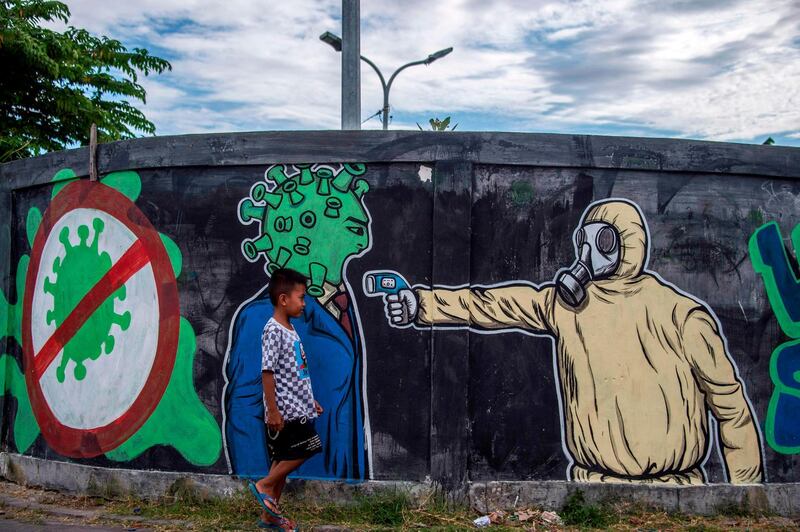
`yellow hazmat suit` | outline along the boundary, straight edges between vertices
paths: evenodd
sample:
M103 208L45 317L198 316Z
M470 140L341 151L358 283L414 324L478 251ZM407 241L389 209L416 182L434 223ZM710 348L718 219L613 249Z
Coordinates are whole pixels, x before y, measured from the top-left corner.
M585 215L583 223L608 222L618 230L621 243L620 264L611 277L589 283L585 301L575 309L560 300L552 283L538 288L526 284L484 289L449 289L417 290L419 306L416 322L421 325L468 325L477 329L519 328L552 335L556 340L557 365L563 397L565 441L573 462L570 478L583 481L642 481L693 484L705 482L701 466L710 445L708 411L719 424L719 442L730 482L753 483L764 480L759 439L743 388L730 359L717 321L704 304L681 293L645 270L649 245L643 218L636 207L624 201L608 201L592 205Z

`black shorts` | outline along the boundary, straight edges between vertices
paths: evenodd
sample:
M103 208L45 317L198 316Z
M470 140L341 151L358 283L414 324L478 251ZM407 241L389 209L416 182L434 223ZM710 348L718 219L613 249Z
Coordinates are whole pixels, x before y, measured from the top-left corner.
M307 459L322 451L321 439L314 427L314 421L304 418L286 421L282 430L276 433L265 425L268 453L271 463L289 460Z

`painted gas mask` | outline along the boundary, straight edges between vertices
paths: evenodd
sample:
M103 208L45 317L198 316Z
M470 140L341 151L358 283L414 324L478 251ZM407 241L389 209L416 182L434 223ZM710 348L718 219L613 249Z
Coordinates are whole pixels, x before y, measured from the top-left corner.
M567 270L561 272L556 279L556 284L558 293L564 302L573 307L579 306L586 296L585 288L590 282L610 277L616 270L620 261L620 241L618 233L614 226L604 222L591 222L581 227L575 234L578 257L574 264Z

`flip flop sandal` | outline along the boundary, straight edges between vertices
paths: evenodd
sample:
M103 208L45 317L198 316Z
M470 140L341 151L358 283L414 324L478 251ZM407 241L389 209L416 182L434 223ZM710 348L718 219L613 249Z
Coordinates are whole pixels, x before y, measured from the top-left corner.
M256 498L261 507L270 515L276 518L282 518L282 515L269 507L264 501L271 503L277 510L278 508L277 502L270 495L262 493L258 491L256 485L252 481L248 481L248 486L250 490Z
M264 529L277 530L283 532L294 532L299 531L299 526L295 525L293 526L291 521L290 521L284 517L276 518L278 522L266 522L260 519L258 520L257 525L260 528Z

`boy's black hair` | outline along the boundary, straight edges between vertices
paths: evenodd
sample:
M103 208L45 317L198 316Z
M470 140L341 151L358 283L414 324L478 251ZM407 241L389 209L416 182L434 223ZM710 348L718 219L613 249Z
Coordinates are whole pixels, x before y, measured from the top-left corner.
M278 305L278 300L280 294L288 294L299 284L305 286L307 282L307 278L300 273L294 270L286 268L281 268L274 271L271 275L268 288L270 299L273 305Z

